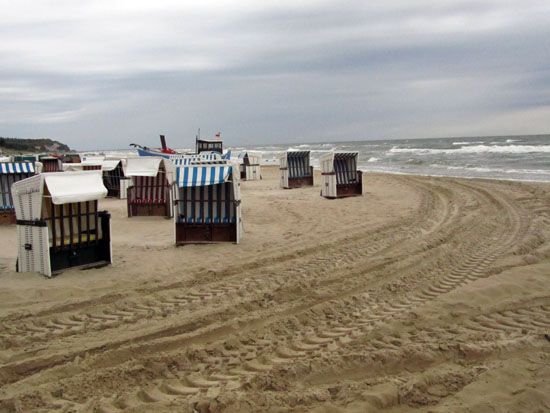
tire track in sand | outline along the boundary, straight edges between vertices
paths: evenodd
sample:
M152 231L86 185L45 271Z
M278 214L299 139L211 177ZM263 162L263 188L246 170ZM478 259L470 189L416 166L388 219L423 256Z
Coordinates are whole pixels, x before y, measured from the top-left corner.
M316 318L316 322L322 326L315 328L307 328L302 331L298 330L291 339L274 349L270 340L257 340L244 343L236 349L225 349L224 354L217 360L210 362L211 366L225 366L220 372L210 370L207 375L199 375L188 372L182 377L161 382L151 389L140 389L137 394L124 398L117 397L112 407L129 407L138 405L146 399L148 404L158 401L166 402L171 397L181 396L192 397L191 394L208 394L209 389L218 389L209 393L216 393L220 390L237 386L252 375L269 370L280 363L289 363L296 359L309 356L324 349L331 351L352 341L354 337L359 336L372 329L376 321L393 317L449 291L434 291L430 289L411 294L408 300L401 302L396 307L390 302L383 301L374 304L366 298L362 303L360 311L349 312L350 306L346 309L351 318L344 322L340 321L341 309L334 314L326 314L325 319ZM493 248L472 249L462 264L455 267L451 274L462 281L454 284L453 287L488 274L488 269L491 262L509 246L509 240L514 238L521 228L521 223L514 220L515 214L505 208L508 204L497 202L493 198L491 203L503 207L510 214L513 232L508 238L496 237L502 241ZM398 341L393 343L381 341L378 345L382 348L397 347ZM356 301L353 306L357 307ZM235 368L230 367L235 364Z

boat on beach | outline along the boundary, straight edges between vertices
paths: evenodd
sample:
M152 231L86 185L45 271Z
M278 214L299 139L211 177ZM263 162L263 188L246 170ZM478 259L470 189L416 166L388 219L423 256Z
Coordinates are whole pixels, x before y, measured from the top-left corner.
M196 158L209 161L225 159L230 156L230 151L224 155L220 132L216 134L216 138L212 140L202 139L200 136L200 129L199 132L196 136L196 153L186 153L178 152L166 145L166 140L164 135L160 135L161 147L159 148L152 148L133 143L129 145L137 150L137 154L141 157L148 157L152 156L157 157L161 157L172 160L178 160L190 158Z

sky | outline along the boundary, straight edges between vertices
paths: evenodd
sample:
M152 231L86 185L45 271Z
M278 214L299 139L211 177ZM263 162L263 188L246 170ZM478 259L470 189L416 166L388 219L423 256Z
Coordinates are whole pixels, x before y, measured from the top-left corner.
M76 149L122 149L132 142L158 146L158 134L165 134L171 147L191 147L198 127L206 138L219 131L228 145L462 136L550 133L550 1L465 0L433 1L418 0L354 1L276 0L127 1L105 0L0 0L0 136L34 138L47 137L59 140Z

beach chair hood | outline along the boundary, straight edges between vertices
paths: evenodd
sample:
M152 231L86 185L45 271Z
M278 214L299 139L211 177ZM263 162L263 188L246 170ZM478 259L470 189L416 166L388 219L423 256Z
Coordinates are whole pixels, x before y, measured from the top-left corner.
M169 185L172 185L174 181L174 170L175 168L172 162L161 157L139 157L135 158L128 158L125 164L123 163L125 177L154 177L158 174L161 163L165 166L164 167Z
M57 205L95 200L106 197L107 193L107 189L103 183L101 171L84 171L61 173L47 173L42 175L46 186L48 189L52 198L52 202Z
M223 164L205 165L200 164L196 165L189 165L178 167L176 170L176 180L177 186L181 188L214 185L229 181L233 173L233 166L230 164Z
M35 172L34 164L30 162L7 162L5 163L0 163L0 174L10 174L31 173Z
M104 159L102 163L102 171L112 171L117 168L120 162L122 162L122 160L118 159Z

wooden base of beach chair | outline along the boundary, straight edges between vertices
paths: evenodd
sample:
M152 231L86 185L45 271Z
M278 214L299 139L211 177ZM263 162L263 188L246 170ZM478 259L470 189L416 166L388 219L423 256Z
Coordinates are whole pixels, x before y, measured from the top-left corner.
M79 269L96 268L108 265L110 264L109 254L106 251L109 247L108 243L101 241L98 245L86 247L81 247L77 250L50 251L50 258L52 275L61 273L63 271L69 269Z
M128 204L128 217L139 216L156 216L169 217L169 209L167 204Z
M87 268L98 267L108 265L111 261L110 228L110 214L106 212L99 212L98 216L101 229L101 239L96 239L92 237L81 236L75 240L73 237L73 244L64 244L49 248L50 255L51 273L55 274L67 269L74 268Z
M203 243L237 242L237 231L236 224L198 224L176 223L176 245Z
M15 211L13 210L9 210L7 211L1 211L0 214L0 225L14 225L16 222L16 218Z
M293 178L289 178L288 181L288 189L301 188L301 187L312 186L314 185L313 180L313 176L308 176L310 177Z
M337 185L337 198L347 197L354 196L361 196L362 194L362 183L360 182L358 183Z

